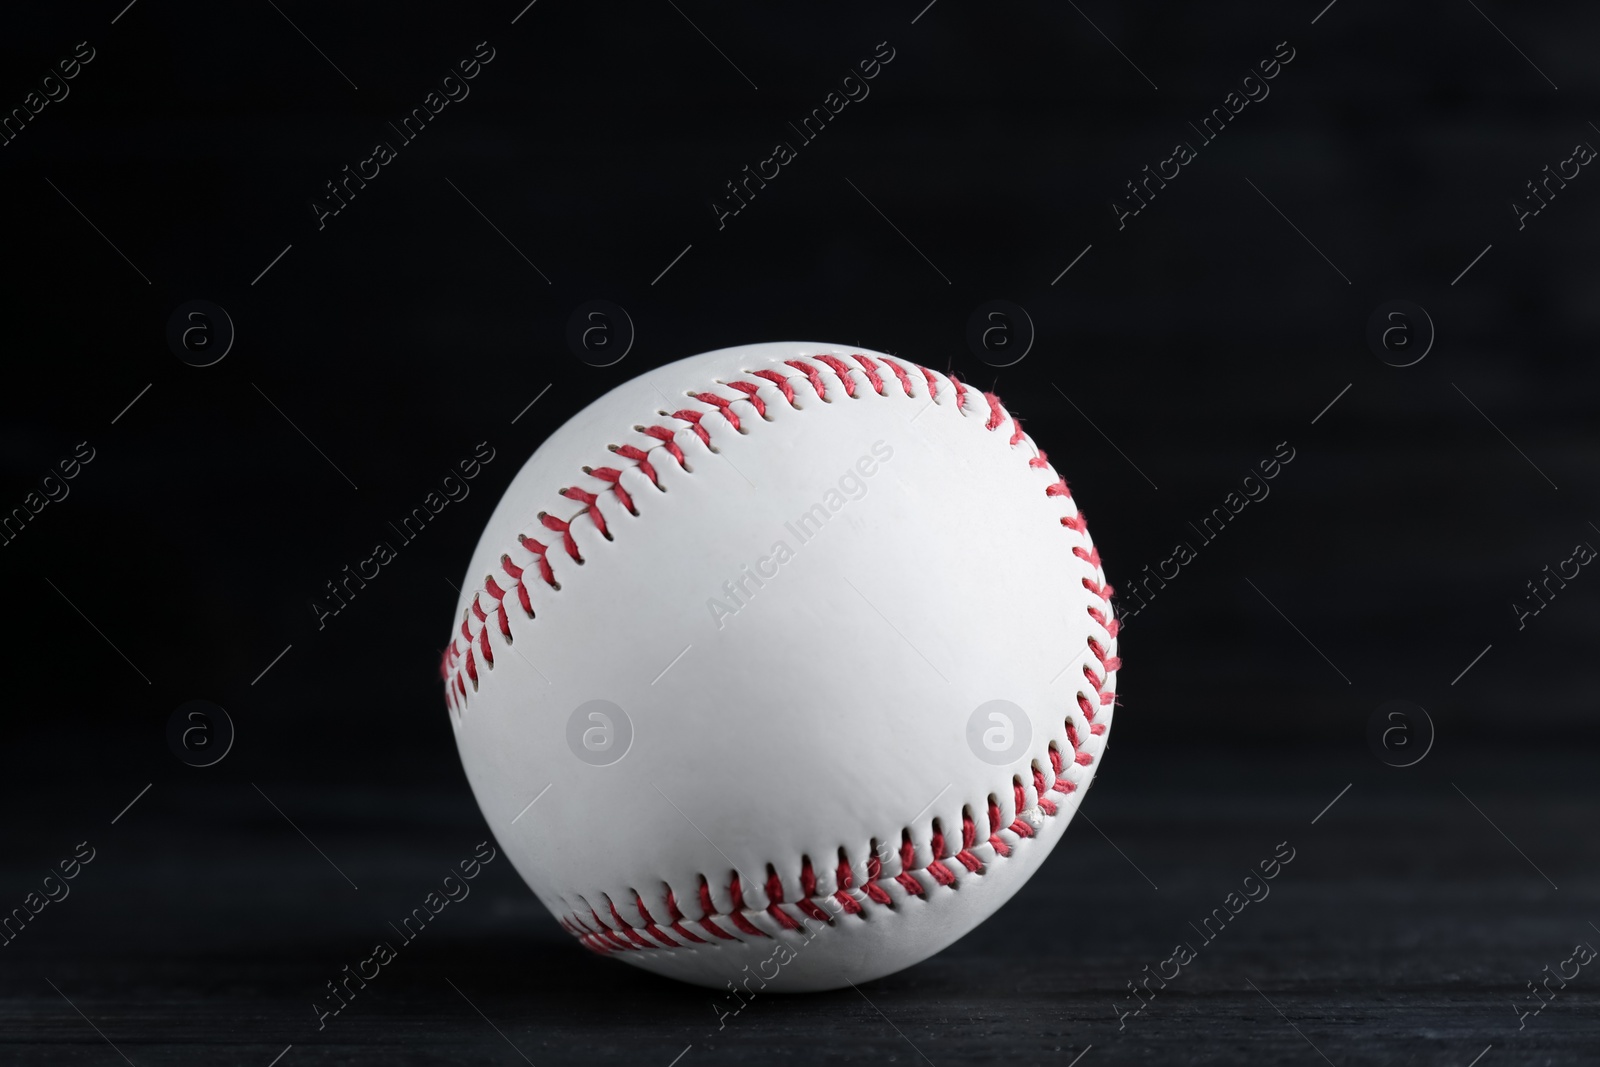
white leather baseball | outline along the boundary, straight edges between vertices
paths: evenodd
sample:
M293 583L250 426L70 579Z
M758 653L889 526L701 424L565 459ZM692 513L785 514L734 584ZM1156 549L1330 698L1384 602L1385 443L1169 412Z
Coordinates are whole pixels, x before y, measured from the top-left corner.
M974 928L1016 892L1060 839L1102 756L1113 711L1117 632L1099 559L1065 483L995 397L897 357L827 344L769 343L713 351L654 369L604 395L551 435L520 471L493 514L471 562L442 670L460 758L491 831L537 896L585 946L665 975L716 988L817 990L870 980L923 960Z

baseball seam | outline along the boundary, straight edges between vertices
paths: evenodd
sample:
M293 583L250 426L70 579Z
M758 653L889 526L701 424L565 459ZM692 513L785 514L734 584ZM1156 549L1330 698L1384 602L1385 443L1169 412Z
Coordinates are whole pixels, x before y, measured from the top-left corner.
M773 930L798 930L804 918L834 923L817 901L838 905L837 915L864 917L864 904L895 908L896 898L925 897L930 888L955 887L960 876L950 860L971 876L984 874L986 857L1003 858L1059 809L1047 793L1073 794L1078 784L1064 778L1065 759L1053 739L1047 750L1050 774L1034 759L1031 784L1013 775L1014 819L1006 826L994 793L987 797L988 838L980 843L970 804L963 808L960 849L952 853L938 818L933 820L928 861L919 865L909 826L902 829L898 874L886 873L876 843L857 896L853 867L841 847L834 891L819 893L810 856L801 857L801 898L786 903L781 878L769 863L765 907L748 907L738 872L732 872L726 890L728 909L719 910L704 874L699 883L700 918L686 918L669 888L665 897L667 927L678 940L663 930L637 891L631 889L640 923L626 921L608 895L601 894L614 926L587 900L585 909L558 918L589 949L601 953L712 944L684 925L693 922L712 939L740 941L774 936L750 920L766 916ZM832 389L856 399L858 368L831 354L783 361L800 376L789 376L773 368L743 372L756 380L716 382L740 395L728 398L707 390L687 394L707 407L660 413L687 426L634 426L635 431L661 443L646 449L630 445L608 447L657 488L662 488L650 455L662 450L686 472L691 471L676 435L687 430L709 449L713 447L702 419L718 414L739 434L747 433L736 405L746 404L764 421L772 388L796 411L796 385L809 386L823 403L833 403ZM503 577L488 575L464 612L459 632L440 658L448 705L461 719L480 683L478 659L492 672L491 616L505 645L514 640L506 604L513 594L528 620L536 617L525 577L530 567L552 592L561 588L551 561L552 546L521 533L516 548L501 555ZM1088 636L1087 651L1101 665L1099 674L1086 662L1081 670L1096 700L1079 690L1075 698L1092 735L1103 735L1107 722L1096 720L1096 708L1115 703L1115 672L1122 666L1114 646L1120 623L1113 617L1112 596L1081 510L1058 520L1086 542L1071 551L1094 571L1081 584L1102 603L1085 609L1106 636L1105 643ZM597 492L571 485L558 494L584 506L567 520L539 512L539 528L559 536L561 549L573 565L584 563L570 526L585 515L603 537L613 540L599 503L608 489L631 515L639 515L619 467L584 468L584 474L602 483ZM887 366L906 398L915 398L912 372L921 372L930 404L940 404L941 383L954 393L956 411L965 417L971 389L957 379L911 363L911 371L896 360L852 354L867 387L881 396L889 395L881 366ZM1045 495L1071 501L1070 489L993 393L981 393L988 415L983 428L992 432L1011 422L1010 447L1026 443L1035 453L1027 462L1052 476ZM1064 727L1075 765L1088 766L1094 757L1080 749L1077 728L1069 712ZM715 922L721 916L736 933Z

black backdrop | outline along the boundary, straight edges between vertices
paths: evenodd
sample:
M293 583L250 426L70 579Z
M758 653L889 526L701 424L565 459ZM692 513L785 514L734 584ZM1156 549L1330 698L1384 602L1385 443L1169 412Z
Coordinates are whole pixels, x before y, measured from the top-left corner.
M264 982L258 950L294 942L316 961L281 979L282 1014L262 1021L261 1047L290 1042L333 949L301 894L329 893L315 856L278 816L372 858L366 877L415 896L399 872L412 845L452 857L483 836L450 739L436 671L465 561L501 490L544 436L597 395L649 366L733 343L804 338L896 352L999 392L1074 486L1120 596L1186 541L1198 552L1128 623L1107 820L1178 868L1194 789L1235 813L1318 807L1348 781L1373 820L1347 842L1353 856L1408 811L1409 864L1430 870L1482 852L1516 895L1550 891L1503 841L1549 834L1577 885L1592 884L1595 590L1582 569L1538 612L1526 586L1600 538L1595 493L1596 196L1578 144L1600 144L1593 51L1600 14L1586 5L1165 5L702 6L697 4L201 5L117 1L7 14L0 107L24 109L1 145L8 354L0 411L4 509L44 505L0 545L0 580L9 607L6 884L17 898L77 839L145 834L117 866L15 945L121 1002L131 1029L188 978L133 993L142 959L231 947L234 981ZM482 440L497 458L381 576L320 629L311 602ZM41 1063L98 1040L34 974L14 976L13 1036ZM227 759L200 770L175 759L165 730L174 708L196 698L225 707L238 733ZM636 336L620 364L586 366L566 341L573 310L596 298L624 307ZM1022 306L1036 335L1020 363L994 368L968 345L969 316L994 298ZM167 339L175 311L193 299L223 307L236 335L216 365L189 366ZM1296 458L1208 544L1196 527L1283 441ZM393 129L459 61L493 55L412 142ZM893 56L810 144L791 129L873 54ZM552 936L527 951L650 1001L684 994L589 964ZM1404 756L1434 745L1414 768L1368 741L1373 718L1391 700L1411 701ZM396 155L321 224L314 204L379 141ZM797 156L731 216L726 187L779 141ZM1498 1013L1553 949L1486 971L1482 996ZM497 937L548 921L504 869ZM1138 211L1126 185L1171 156L1178 141L1195 153ZM1250 858L1271 843L1242 815L1201 829ZM1329 965L1307 980L1330 998L1388 975ZM1105 942L1106 990L1139 971L1126 940ZM1368 341L1375 311L1408 300L1388 348ZM1463 928L1487 927L1504 905L1469 891ZM1504 790L1522 821L1500 819L1472 786ZM1051 1043L1068 1058L1087 1042L1068 1019ZM1238 112L1212 140L1195 127L1230 102ZM71 482L40 480L86 447ZM1307 950L1290 932L1276 950L1285 967ZM1400 1047L1353 1035L1373 1063ZM134 814L106 824L148 782Z

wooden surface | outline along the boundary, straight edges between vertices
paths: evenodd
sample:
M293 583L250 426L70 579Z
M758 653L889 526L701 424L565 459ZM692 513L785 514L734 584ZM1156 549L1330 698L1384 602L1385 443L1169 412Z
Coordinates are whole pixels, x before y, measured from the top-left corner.
M98 851L65 900L51 905L3 952L3 1062L22 1064L174 1064L368 1064L607 1064L858 1063L1157 1064L1427 1064L1592 1063L1600 1041L1600 968L1592 965L1521 1029L1513 1001L1596 932L1593 759L1572 753L1529 756L1439 751L1411 770L1386 769L1359 747L1328 753L1238 750L1226 755L1140 753L1137 744L1115 746L1081 816L1045 867L998 916L932 961L859 989L823 995L758 997L719 1028L715 994L667 982L585 952L552 922L502 858L486 867L467 899L450 906L320 1032L312 1006L328 980L363 957L485 835L467 791L330 793L266 785L279 814L250 785L154 789L112 827L106 821L123 801L96 785L108 811L81 813L82 831L26 833L26 848L6 856L5 898L20 900L53 857L46 842L89 837ZM1207 944L1194 927L1283 842L1295 851L1262 900L1248 904ZM1139 1014L1119 1021L1130 983L1171 955L1181 941L1198 954Z

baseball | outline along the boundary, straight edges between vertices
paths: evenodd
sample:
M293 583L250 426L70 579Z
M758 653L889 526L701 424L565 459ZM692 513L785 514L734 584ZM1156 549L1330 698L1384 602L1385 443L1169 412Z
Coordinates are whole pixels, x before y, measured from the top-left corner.
M974 928L1022 887L1063 835L1104 753L1114 708L1118 633L1100 560L1067 483L997 397L896 356L825 344L772 342L700 354L648 372L599 398L551 435L521 469L495 510L472 558L441 666L450 718L468 781L497 842L538 897L583 946L664 975L725 991L817 991L875 979L926 959Z

